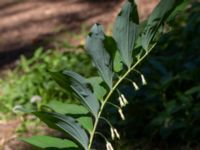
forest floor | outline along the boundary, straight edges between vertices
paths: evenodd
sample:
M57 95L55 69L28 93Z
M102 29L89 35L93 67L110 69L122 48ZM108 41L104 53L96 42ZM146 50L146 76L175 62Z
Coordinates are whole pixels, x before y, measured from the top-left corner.
M54 40L63 39L73 44L77 45L81 43L81 38L72 38L71 33L83 36L82 38L86 36L86 32L81 34L83 27L91 27L94 23L98 22L106 26L106 30L112 24L124 1L122 0L107 0L106 2L103 0L33 0L0 0L0 15L1 19L0 24L0 68L1 70L10 64L17 60L20 54L32 54L35 49L40 46L47 47L51 47ZM27 149L26 145L20 144L16 140L16 136L15 129L20 125L20 120L12 120L8 121L0 121L0 150L18 150ZM152 9L159 0L140 0L139 6L140 18L144 19L150 13Z
M9 63L18 58L19 54L29 54L33 52L37 47L42 46L46 46L51 47L52 41L61 39L69 42L76 45L80 43L80 38L72 38L71 33L75 34L80 35L81 30L85 27L90 27L97 22L102 24L107 27L112 24L124 1L122 0L107 0L106 2L102 0L1 0L0 5L0 15L1 19L0 24L0 67L4 66L4 65ZM143 18L148 15L158 0L140 0L139 6L140 18ZM85 35L81 35L86 37L86 32Z

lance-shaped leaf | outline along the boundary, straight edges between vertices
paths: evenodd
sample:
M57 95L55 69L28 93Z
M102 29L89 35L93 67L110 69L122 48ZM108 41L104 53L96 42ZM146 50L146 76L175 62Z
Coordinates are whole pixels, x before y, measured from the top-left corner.
M85 78L78 74L74 72L70 71L64 71L60 72L51 72L51 74L52 76L59 85L66 90L73 90L79 98L79 99L86 108L96 117L99 110L99 102L96 97L94 93L91 90L90 84L89 84Z
M106 36L104 41L104 45L106 49L110 55L112 60L113 70L116 72L120 72L123 68L123 63L120 55L118 49L117 44L114 38L110 36Z
M112 68L112 60L108 50L104 42L105 42L106 37L104 33L103 28L100 24L95 24L92 28L86 40L86 45L85 47L91 57L92 57L94 64L98 70L100 75L102 78L111 89L112 86L112 79L113 75Z
M93 122L92 118L87 116L85 116L77 118L77 120L83 127L85 129L90 133L92 132L93 128Z
M143 33L142 34L142 45L145 50L148 50L149 45L153 39L157 32L160 27L168 17L173 11L183 0L161 0L159 4L156 7L149 18L146 26Z
M173 10L173 11L169 16L167 19L167 22L173 22L176 18L176 16L186 10L187 6L188 6L192 3L191 2L190 0L183 0L183 2Z
M121 57L119 52L118 50L115 54L113 61L113 70L116 72L121 72L119 71L123 70L123 65Z
M132 57L132 53L134 46L135 41L137 36L137 32L138 28L139 20L137 9L137 7L133 0L127 0L120 13L119 13L114 26L113 33L114 39L116 40L121 56L124 63L129 67L130 67L133 61Z
M76 120L71 117L63 115L58 113L44 112L34 112L33 114L37 116L39 118L51 128L62 131L66 133L72 137L76 142L86 150L88 145L89 140L88 136L85 131Z
M104 96L106 95L107 91L105 87L102 87L104 86L100 84L104 81L99 77L92 77L87 79L88 81L92 86L94 93L99 100L102 101L104 100Z
M20 140L27 143L35 146L42 149L65 149L67 150L73 148L77 149L78 147L78 145L77 145L73 142L69 140L65 139L58 138L54 137L46 136L32 136L34 137L26 138L20 138Z
M85 115L89 113L89 112L84 106L75 104L71 104L64 102L66 103L59 101L50 101L49 103L45 105L45 106L49 107L55 111L56 112L62 114L80 115Z

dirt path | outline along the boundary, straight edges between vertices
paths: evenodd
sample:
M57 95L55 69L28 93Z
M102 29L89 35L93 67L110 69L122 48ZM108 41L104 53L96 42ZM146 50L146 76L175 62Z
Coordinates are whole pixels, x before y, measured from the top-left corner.
M102 24L107 25L113 22L115 17L121 6L124 0L106 0L106 2L103 0L0 0L0 15L1 19L0 24L0 67L5 64L15 59L22 53L30 53L38 47L45 45L45 37L53 37L68 31L73 32L79 32L82 24L89 26L97 22L101 22ZM141 16L146 16L151 10L153 6L159 0L139 0L140 6L139 8Z
M112 21L122 2L118 2L115 0L109 0L109 2L105 2L101 0L97 2L90 0L23 0L16 0L18 1L11 0L6 3L7 0L1 0L0 5L0 15L1 19L0 24L0 64L5 63L4 61L12 60L12 57L16 57L18 53L23 53L34 49L43 42L42 40L46 37L53 36L65 31L74 32L81 28L81 24L91 25L96 22L100 22L104 24L108 24L108 22Z

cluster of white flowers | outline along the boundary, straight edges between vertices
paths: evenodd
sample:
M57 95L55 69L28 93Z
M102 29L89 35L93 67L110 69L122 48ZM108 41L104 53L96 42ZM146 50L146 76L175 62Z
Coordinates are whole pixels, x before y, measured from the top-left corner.
M119 139L120 139L120 135L116 128L111 127L110 129L112 141L113 140L115 139L115 137Z
M122 120L125 120L125 117L123 113L122 108L126 106L128 104L128 100L125 98L124 94L120 94L120 96L118 98L119 104L120 102L120 108L119 106L118 111Z
M121 94L118 99L119 103L120 103L120 107L125 107L128 103L128 102L124 95L122 94Z
M143 74L141 74L140 77L141 77L142 85L146 85L147 83L147 82ZM133 81L132 84L134 88L136 91L139 90L139 86L136 84L137 83Z
M124 116L122 108L126 106L128 103L128 101L124 95L125 94L120 94L119 98L118 96L118 102L119 100L120 107L118 107L118 112L122 120L125 120L125 114ZM120 139L120 135L116 128L115 128L111 126L110 129L111 137L113 141L116 138ZM113 145L112 147L111 143L106 140L106 149L109 150L114 150ZM147 83L145 78L143 74L141 74L141 77L142 85L146 85ZM136 91L139 90L139 86L136 84L137 83L133 81L132 84L133 86Z

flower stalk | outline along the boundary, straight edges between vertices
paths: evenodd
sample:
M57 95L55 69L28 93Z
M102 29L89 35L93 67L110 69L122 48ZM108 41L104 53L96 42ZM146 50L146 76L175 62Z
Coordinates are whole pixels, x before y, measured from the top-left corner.
M115 83L113 87L107 95L103 101L98 114L97 117L94 122L94 127L91 133L90 139L89 141L88 150L91 150L92 144L94 139L95 131L96 131L99 120L105 107L105 106L115 90L116 90L120 83L135 69L148 55L153 49L154 48L156 44L155 44L149 49L150 50L146 52L132 67L127 70L121 78L119 78L119 80Z

